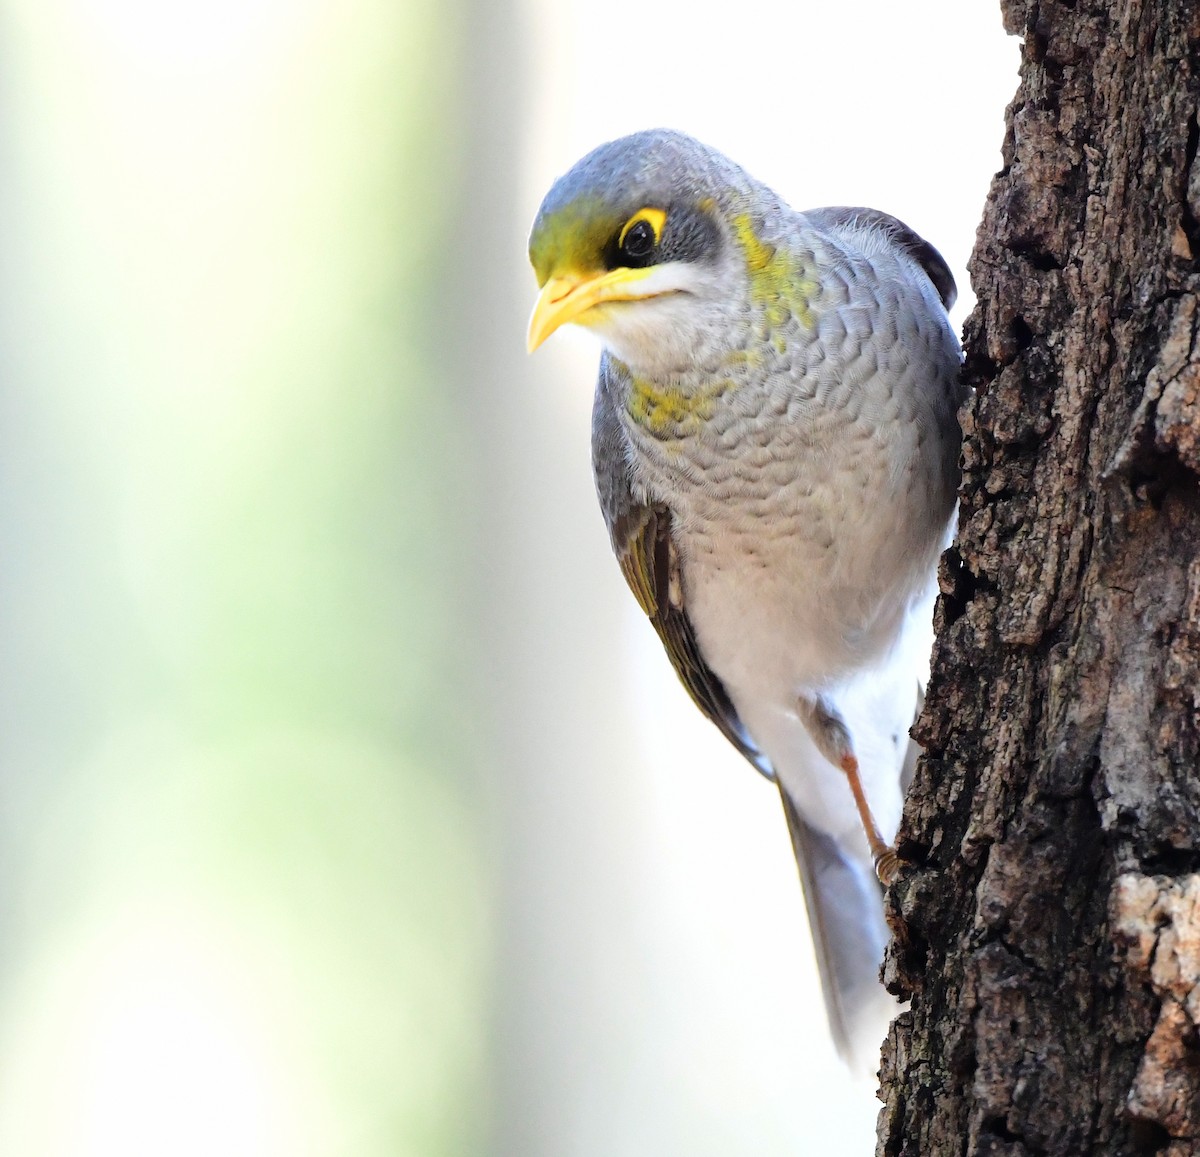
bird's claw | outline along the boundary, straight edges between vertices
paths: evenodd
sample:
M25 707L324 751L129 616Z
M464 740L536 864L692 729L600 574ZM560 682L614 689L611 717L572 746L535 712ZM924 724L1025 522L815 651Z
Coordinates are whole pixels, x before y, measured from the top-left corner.
M888 847L874 856L874 866L877 877L884 886L889 886L897 880L900 872L901 862L897 853L893 848Z

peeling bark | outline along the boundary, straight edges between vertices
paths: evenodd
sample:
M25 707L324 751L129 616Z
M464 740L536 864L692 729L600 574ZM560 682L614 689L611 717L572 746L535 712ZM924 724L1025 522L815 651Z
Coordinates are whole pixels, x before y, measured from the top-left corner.
M886 970L890 985L913 1001L886 1043L878 1152L886 1157L1200 1153L1200 409L1200 5L1183 0L1004 0L1006 28L1023 38L1021 83L1008 113L1003 170L993 182L971 266L979 305L967 323L966 372L976 392L967 406L959 541L942 565L934 672L917 735L926 749L909 796L899 849L911 866L888 898L896 939Z

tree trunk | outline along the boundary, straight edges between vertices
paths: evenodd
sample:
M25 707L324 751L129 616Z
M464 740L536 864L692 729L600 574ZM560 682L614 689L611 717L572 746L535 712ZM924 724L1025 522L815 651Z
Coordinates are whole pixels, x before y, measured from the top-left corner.
M1003 170L993 182L971 267L980 304L967 323L966 372L976 391L966 410L960 536L943 567L933 679L917 735L927 749L910 794L899 850L913 864L888 899L897 939L888 964L889 980L913 1001L886 1043L879 1153L890 1156L1200 1153L1200 489L1200 163L1196 162L1200 92L1200 5L1188 0L1002 0L1006 27L1024 38L1020 88L1009 111Z

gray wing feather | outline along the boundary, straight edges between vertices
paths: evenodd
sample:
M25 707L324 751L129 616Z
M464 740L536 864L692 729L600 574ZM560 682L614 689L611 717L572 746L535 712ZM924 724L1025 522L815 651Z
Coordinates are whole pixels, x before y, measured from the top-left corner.
M665 504L639 500L633 489L627 454L627 446L613 400L614 376L619 373L606 354L601 363L593 414L593 463L599 501L622 572L659 636L679 678L699 708L758 771L774 780L773 770L744 727L722 682L705 662L679 589L672 591L671 573L675 563L671 536L672 514Z
M872 229L884 233L892 243L905 253L922 268L936 289L945 308L949 311L957 297L957 287L949 266L936 248L900 220L881 211L864 207L833 206L805 211L804 216L817 227L836 233L848 230Z

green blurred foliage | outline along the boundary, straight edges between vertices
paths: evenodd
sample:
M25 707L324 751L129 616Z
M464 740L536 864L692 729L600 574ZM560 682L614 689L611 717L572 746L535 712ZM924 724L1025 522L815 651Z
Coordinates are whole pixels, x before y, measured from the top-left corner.
M450 233L445 192L459 168L455 11L427 3L254 0L156 6L144 0L10 0L4 5L0 140L7 180L0 293L6 385L2 524L7 541L4 793L0 1016L0 1153L254 1153L465 1154L485 1144L484 1026L488 933L477 800L479 736L467 677L472 479L452 387L440 359L438 255Z

